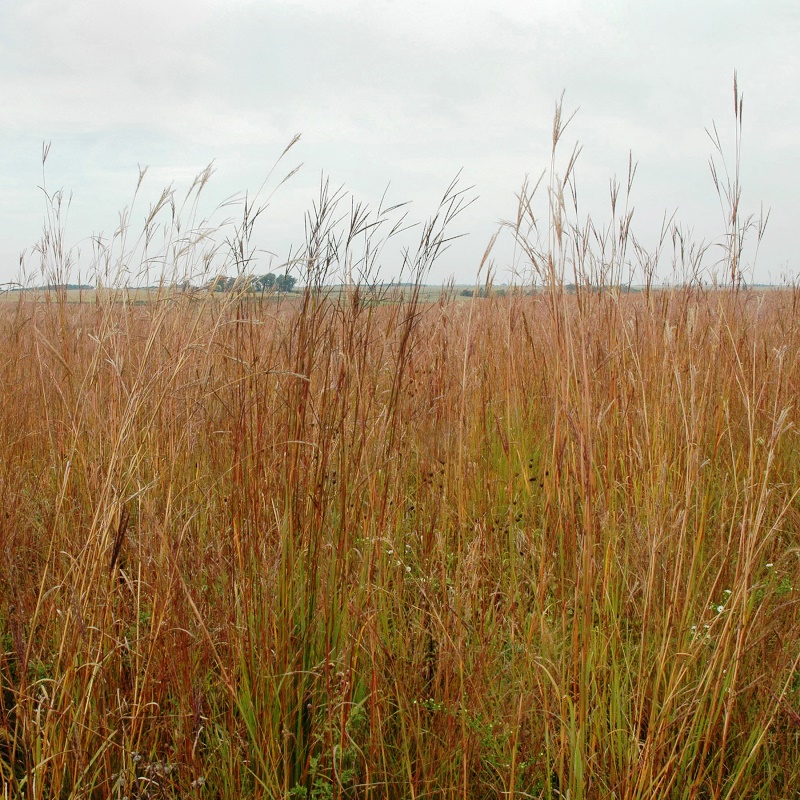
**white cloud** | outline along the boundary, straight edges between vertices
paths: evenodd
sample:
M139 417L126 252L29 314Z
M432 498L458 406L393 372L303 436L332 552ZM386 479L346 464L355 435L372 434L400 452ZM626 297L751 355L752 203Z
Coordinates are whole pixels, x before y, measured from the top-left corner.
M765 246L765 260L791 259L800 132L800 110L794 87L800 77L798 6L778 0L756 4L736 0L645 4L607 0L522 3L509 0L284 0L172 0L56 2L52 0L5 0L0 11L0 202L9 212L0 221L0 255L7 265L40 229L40 144L51 139L50 181L76 191L72 216L77 236L114 222L110 210L127 202L139 163L152 165L148 186L187 178L213 159L219 168L210 188L221 199L236 190L255 189L293 133L304 133L293 159L307 162L303 172L275 203L272 219L298 231L322 169L375 203L389 181L398 200L417 199L422 217L460 166L481 197L464 224L477 235L446 266L468 280L495 219L513 214L513 194L526 172L536 173L547 164L552 108L564 88L566 110L581 107L565 141L580 139L585 148L577 169L588 207L605 207L608 176L625 171L629 149L640 163L637 195L658 207L641 215L655 219L678 203L697 221L717 213L705 165L710 148L703 129L716 118L729 144L732 71L738 67L745 98L745 199L763 196L773 205L772 250Z

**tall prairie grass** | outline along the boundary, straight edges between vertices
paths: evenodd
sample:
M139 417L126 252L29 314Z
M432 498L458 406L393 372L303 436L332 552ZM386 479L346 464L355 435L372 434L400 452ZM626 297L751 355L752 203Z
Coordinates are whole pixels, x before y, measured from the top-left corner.
M112 289L88 303L69 304L57 293L0 306L0 636L0 775L6 797L167 798L694 798L795 797L800 780L800 453L795 399L800 388L800 310L794 289L759 293L732 286L711 291L698 283L632 293L595 288L619 284L634 244L621 200L605 233L566 221L568 178L549 176L547 219L538 238L531 193L524 188L513 231L544 288L460 302L449 293L430 303L420 295L425 274L442 249L465 197L450 186L438 215L422 229L419 248L404 255L411 286L378 291L367 284L383 244L403 225L396 209L371 215L359 206L340 219L341 197L323 187L307 227L305 290L295 296L159 292L141 304ZM147 264L203 263L209 229L192 225L167 230L154 257L152 232L106 258L151 246ZM237 265L249 261L247 214L233 237ZM42 246L42 257L66 262L55 233ZM336 273L347 275L346 289L328 295L325 283ZM572 268L576 292L563 290ZM558 114L553 146L564 131Z

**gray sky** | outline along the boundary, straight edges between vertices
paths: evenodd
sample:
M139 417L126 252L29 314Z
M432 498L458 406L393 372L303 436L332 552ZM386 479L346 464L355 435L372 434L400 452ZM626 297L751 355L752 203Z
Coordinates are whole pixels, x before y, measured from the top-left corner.
M800 196L800 7L795 0L662 2L461 0L85 0L1 0L0 17L0 282L17 276L20 253L39 238L44 220L41 143L53 142L46 168L47 187L72 193L66 240L81 247L81 264L89 264L91 234L114 232L120 210L131 203L140 164L150 166L132 216L135 228L168 183L183 194L196 173L213 160L217 171L203 193L209 209L236 192L255 192L294 133L303 134L270 183L301 161L302 170L277 192L256 231L257 246L278 253L272 266L264 255L255 272L273 269L303 237L303 214L316 196L322 172L373 207L387 188L390 202L410 201L409 220L422 221L435 210L439 198L457 172L479 198L453 226L453 233L466 233L433 269L431 280L473 281L485 246L499 220L516 215L515 194L526 174L537 176L548 167L553 105L565 89L565 110L579 110L566 135L562 166L576 140L583 146L576 173L581 207L600 221L608 218L608 178L626 176L629 149L639 165L633 195L635 230L645 245L654 245L662 214L674 212L697 239L714 240L725 230L708 167L711 145L704 130L716 121L729 158L733 151L732 75L736 68L744 98L742 161L744 211L772 210L754 274L756 280L775 280L800 272L795 244ZM494 252L501 282L515 255L507 237Z

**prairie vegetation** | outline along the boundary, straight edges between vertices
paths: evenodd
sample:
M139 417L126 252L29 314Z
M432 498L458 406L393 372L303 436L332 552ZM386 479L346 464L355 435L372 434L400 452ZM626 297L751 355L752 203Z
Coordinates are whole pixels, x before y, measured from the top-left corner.
M462 197L453 188L407 261L412 283L379 299L355 282L325 297L325 277L356 262L369 272L377 220L355 208L340 227L325 191L309 225L303 293L273 299L232 291L219 298L168 293L145 304L25 299L0 306L1 699L0 772L7 797L380 798L384 797L681 798L791 797L800 783L800 512L796 398L800 389L800 296L792 288L761 294L732 285L711 291L698 282L628 294L585 288L618 283L629 232L621 215L596 258L560 214L567 180L551 178L545 242L536 239L527 189L513 231L542 280L542 291L429 302L419 295L426 270L441 251ZM574 267L576 291L564 291L565 264ZM187 254L169 238L163 254Z

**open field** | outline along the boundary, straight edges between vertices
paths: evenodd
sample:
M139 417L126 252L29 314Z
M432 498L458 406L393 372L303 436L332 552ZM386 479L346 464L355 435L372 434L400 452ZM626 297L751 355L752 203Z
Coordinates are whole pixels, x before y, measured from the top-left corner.
M226 301L225 293L210 293L205 289L196 287L189 291L179 290L172 288L134 288L122 287L105 290L87 289L31 289L8 291L0 291L0 303L14 303L22 300L30 302L65 302L71 304L149 304L169 301L177 293L197 302ZM444 286L422 285L417 288L390 284L371 290L360 287L360 291L365 300L373 299L382 302L399 302L413 290L422 302L437 302L445 295L461 301L471 298L475 291L480 291L481 287L463 286ZM263 303L295 298L304 290L302 286L294 292L286 294L251 291L250 298ZM348 293L348 287L339 284L325 288L323 293L334 301L343 293ZM511 290L506 287L492 290L494 294L502 295Z
M582 800L800 798L800 409L800 288L747 290L745 240L762 238L768 216L743 216L738 159L742 111L735 78L736 151L729 170L717 138L711 166L725 221L714 266L678 223L668 219L650 251L631 233L633 161L625 183L610 182L611 220L602 226L579 212L573 154L560 172L555 151L569 121L556 106L550 172L520 188L518 217L500 227L515 238L514 281L526 291L493 292L492 239L481 262L476 293L425 287L425 277L453 239L451 224L471 201L453 181L412 247L403 206L370 210L324 181L305 221L305 244L280 269L305 287L294 294L249 294L259 264L252 227L272 196L244 201L241 221L214 226L196 210L211 171L202 172L181 204L167 188L136 234L127 208L113 237L94 239L90 264L66 246L61 192L49 195L35 283L66 287L74 270L109 290L6 294L0 306L0 775L4 798L213 798L532 798ZM171 286L224 286L226 291L140 293L123 287L160 281ZM399 273L399 288L379 283L384 268ZM637 283L642 291L601 290Z
M179 297L143 305L16 302L0 307L0 525L1 773L7 795L33 798L448 797L638 798L795 797L800 780L800 454L796 397L800 388L800 296L792 290L765 293L682 289L626 295L580 292L428 303L411 293L406 302L374 306L346 293L324 301L310 292L289 302L263 303L231 294L200 304Z
M154 303L168 299L171 293L169 290L127 288L106 290L86 289L54 289L32 288L30 289L5 291L0 293L0 303L36 302L45 303L62 302L70 304L129 303L137 304L148 303Z

